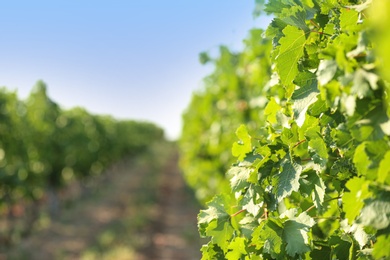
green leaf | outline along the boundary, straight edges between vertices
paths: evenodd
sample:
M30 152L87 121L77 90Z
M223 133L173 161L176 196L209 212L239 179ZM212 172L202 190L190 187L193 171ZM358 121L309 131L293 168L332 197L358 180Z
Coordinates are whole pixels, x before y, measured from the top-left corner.
M332 254L333 258L331 259L354 259L350 257L350 253L349 249L351 248L351 244L350 242L345 240L345 238L343 239L342 240L340 236L333 236L329 239L329 243L332 247Z
M297 254L299 255L306 252L310 251L309 240L309 232L311 227L316 223L306 212L302 212L297 218L292 218L288 220L284 223L284 227L283 238L287 244L286 249L287 254L293 257Z
M281 81L284 85L290 85L298 74L298 62L303 55L304 46L306 41L304 31L292 26L288 25L283 31L284 37L280 39L279 43L280 43L279 53L275 60L276 69L280 77Z
M313 162L319 165L323 168L326 167L327 162L328 160L328 156L327 147L323 139L319 137L318 138L312 139L309 142L309 148L308 146Z
M375 258L376 259L389 259L390 255L389 249L390 241L390 234L385 234L387 235L381 235L377 237L377 240L374 246L373 252L372 254Z
M385 112L382 106L378 105L380 104L367 103L366 100L361 100L356 103L357 105L355 120L351 121L350 125L352 134L355 139L361 142L368 141L376 141L382 139L386 135L390 136L390 121Z
M341 9L340 20L340 26L341 30L346 31L356 31L358 28L357 24L358 22L358 12L352 9L343 8Z
M343 195L342 199L344 212L346 213L345 215L349 223L352 223L359 214L364 205L364 200L371 197L372 193L369 190L369 186L370 182L362 178L356 178L351 179L347 182L346 187L350 190Z
M341 213L340 211L341 211L339 206L340 200L329 200L331 201L327 201L323 208L323 214L320 215L324 217L324 219L326 219L339 218ZM337 233L340 228L340 222L338 221L321 221L319 220L317 224L321 231L324 236L329 237ZM330 193L328 192L327 196Z
M315 74L314 73L307 71L303 71L305 72L300 72L294 80L294 83L298 86L302 88L307 87L317 89L317 93L318 91L317 86L317 82L318 82ZM303 97L307 96L306 94L296 90L295 92L296 92L292 98L295 99L300 99L303 95ZM307 91L302 91L305 92Z
M224 259L224 254L220 247L214 244L210 241L208 244L202 246L201 250L200 251L202 252L202 256L201 260L211 260L220 259Z
M236 132L236 136L240 139L240 142L237 142L233 144L232 151L233 156L238 157L238 160L242 161L245 158L246 154L252 151L251 137L248 133L247 129L245 125L241 125L237 130Z
M340 92L340 83L334 80L325 85L327 86L325 87L320 87L321 97L322 100L326 101L327 106L333 111L334 111L338 108L340 100L341 93Z
M299 187L299 181L300 175L302 171L302 166L293 162L290 158L285 158L281 164L281 168L279 174L275 175L272 182L275 189L276 197L278 202L282 201L286 197L290 195L294 191L298 191Z
M283 252L283 245L282 236L284 230L281 223L277 220L272 219L268 219L262 222L261 222L259 226L255 229L252 235L252 239L251 243L255 245L256 249L262 249L264 253L269 254L275 259L284 259Z
M296 5L288 8L284 8L281 13L280 15L280 19L284 21L286 23L292 26L297 27L305 31L309 30L307 26L305 21L306 17L306 13L303 9L302 7Z
M356 148L354 156L353 161L359 173L363 175L367 173L366 172L370 164L370 159L367 155L365 150L366 144L367 143L362 143Z
M298 142L299 142L299 138L297 128L295 124L293 124L292 128L284 128L281 134L281 137L280 137L284 144L289 146L292 147Z
M353 140L349 131L349 130L345 124L341 124L336 127L338 128L333 128L331 131L331 135L337 145L340 149L348 149L351 142Z
M319 93L317 86L317 82L316 78L314 74L308 72L304 72L299 74L299 82L295 82L301 86L299 89L295 90L291 98L294 103L293 104L294 117L296 122L298 126L302 126L305 120L306 111L310 105L317 101L317 96Z
M201 210L199 214L198 215L198 221L199 231L202 236L207 236L206 229L208 229L211 222L212 223L213 222L224 223L230 219L230 215L226 212L224 205L229 205L229 201L227 197L228 196L219 195L221 196L216 196L212 201L207 204L208 208L205 210Z
M230 178L231 187L233 192L236 192L240 190L248 185L248 180L251 175L252 171L254 170L248 167L242 167L237 166L230 168L226 175Z
M358 223L354 223L350 226L347 219L345 219L340 222L340 228L347 234L352 234L353 238L357 241L361 249L366 245L369 240L368 235L364 230L364 226ZM349 239L352 243L352 247L350 248L350 252L357 250L357 248L355 248L356 243L351 239L350 238ZM353 252L351 255L355 254L355 252Z
M288 8L289 6L282 1L276 0L269 0L271 1L267 1L265 11L270 14L271 13L280 13L284 8Z
M263 192L261 188L257 186L253 185L252 185L248 187L243 199L241 201L242 208L253 215L253 216L257 216L260 212L262 208L264 203L261 199L262 199L261 194Z
M324 200L326 188L325 184L321 177L319 177L316 173L317 178L316 179L313 183L314 185L314 189L312 194L312 198L314 203L317 209L323 208L322 207Z
M284 127L289 127L288 123L289 119L282 111L282 107L277 103L274 97L271 97L270 101L269 101L264 110L264 115L265 115L268 122L274 127L278 129L280 129Z
M264 113L267 117L267 121L273 124L277 123L277 114L279 110L280 112L281 107L276 101L273 97L272 97L268 103L265 108Z
M321 60L319 66L318 65L317 77L318 81L321 85L325 85L332 80L338 68L337 63L335 60Z
M229 260L235 260L240 259L242 255L247 255L246 247L245 243L246 239L241 237L235 237L230 243L228 247L228 251L229 250L226 255L226 259Z
M306 195L307 196L311 195L314 204L317 209L321 209L323 206L326 188L325 184L321 177L314 171L309 171L301 174L303 175L302 177L301 175L299 192Z
M390 201L382 200L374 200L367 203L367 204L363 209L360 216L359 220L363 225L368 226L374 227L375 229L379 230L387 228L390 224Z
M351 129L350 130L353 137L358 141L363 142L372 138L370 137L374 137L374 128L372 125L368 124L364 123L366 124L355 123L357 124Z
M326 33L330 35L334 35L336 32L335 28L335 24L333 23L330 23L326 24L326 25L324 29L324 33Z
M199 62L203 65L211 61L211 59L208 53L206 52L201 52L199 55Z
M368 72L362 69L357 69L354 75L353 84L351 89L351 93L356 95L359 99L361 99L368 96L373 93L372 92L372 88L374 90L378 88L377 81L378 83L379 78L376 74Z
M230 241L233 236L234 229L228 221L224 222L220 222L218 223L216 222L212 222L207 229L207 236L213 237L211 241L220 247L224 252L226 255Z
M388 151L385 155L383 159L381 161L379 167L377 181L381 183L390 185L390 151Z
M378 169L383 160L382 159L388 151L389 148L386 141L376 141L374 142L365 142L361 144L356 148L354 156L353 161L357 170L359 174L363 175L370 180L374 180L378 179L378 174L383 174L383 169L385 173L386 171L384 168Z

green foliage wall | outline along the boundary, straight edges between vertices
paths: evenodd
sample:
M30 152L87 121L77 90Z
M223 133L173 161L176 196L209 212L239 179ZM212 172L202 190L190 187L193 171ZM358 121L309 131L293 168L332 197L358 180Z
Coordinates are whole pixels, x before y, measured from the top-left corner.
M234 160L230 150L231 144L235 139L234 131L241 123L246 122L251 130L261 127L264 121L259 119L264 117L261 111L267 102L263 94L266 90L270 73L269 52L272 46L270 41L261 37L263 32L259 30L253 30L245 43L246 47L242 53L233 53L225 47L220 47L220 57L212 61L216 70L204 80L204 88L193 95L192 101L183 116L184 124L180 145L182 151L181 164L184 174L190 186L194 189L199 200L205 202L211 199L213 195L228 189L228 183L224 175L229 166Z
M265 93L267 101L262 117L253 120L261 127L251 128L251 121L239 127L237 131L238 142L232 145L237 161L227 172L231 191L224 191L208 203L208 208L200 212L198 220L200 234L210 238L210 242L202 247L203 259L390 259L390 134L389 85L388 19L389 1L306 0L302 1L284 0L267 2L265 11L275 17L266 32L266 37L272 41L273 47L269 53L272 75Z
M153 143L164 138L163 130L151 123L131 121L119 121L109 116L92 115L82 108L76 108L69 110L64 110L48 97L46 84L39 80L34 87L29 97L25 102L18 99L16 94L8 91L4 88L0 90L0 207L25 200L36 200L41 198L48 187L58 189L75 179L81 179L99 174L111 164L125 156L140 153Z

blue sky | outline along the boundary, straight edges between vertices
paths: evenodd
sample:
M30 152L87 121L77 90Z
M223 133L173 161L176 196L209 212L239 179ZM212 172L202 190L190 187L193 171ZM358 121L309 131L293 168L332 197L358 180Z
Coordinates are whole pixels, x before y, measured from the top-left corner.
M253 19L254 0L207 0L163 1L153 0L147 1L113 0L109 1L75 0L50 0L1 1L0 30L0 86L5 86L9 89L17 89L20 97L25 98L37 80L43 80L48 86L49 96L64 108L82 106L92 113L109 114L120 119L131 119L151 121L164 128L168 137L172 139L179 137L181 126L181 114L190 101L192 92L202 86L202 78L212 71L212 67L199 65L198 54L203 51L217 52L219 45L223 44L236 50L242 48L242 42L251 27L266 27L265 19Z

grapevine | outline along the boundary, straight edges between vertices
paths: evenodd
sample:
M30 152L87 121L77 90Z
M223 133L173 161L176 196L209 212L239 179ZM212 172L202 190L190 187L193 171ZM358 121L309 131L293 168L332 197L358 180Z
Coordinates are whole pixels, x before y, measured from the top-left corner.
M237 161L227 172L226 176L230 183L230 190L215 196L199 214L198 223L200 235L210 238L210 242L202 247L203 259L390 259L390 251L390 117L388 72L389 56L384 41L389 39L389 32L376 27L377 18L373 18L372 8L389 8L387 1L340 1L326 0L284 1L270 0L264 10L275 17L263 36L273 42L273 49L269 52L271 73L266 94L268 101L263 111L264 121L255 124L261 126L255 129L242 124L235 133L239 141L234 143L232 151Z
M201 54L201 60L215 64L216 68L214 72L204 80L206 88L194 94L191 102L183 116L183 129L180 144L182 155L180 163L185 177L188 183L195 191L198 199L204 203L210 199L219 192L228 191L229 187L228 181L224 178L224 174L230 165L235 161L228 148L235 139L234 131L241 123L246 122L249 129L255 129L263 126L262 121L254 121L260 116L259 107L264 109L266 98L261 96L265 94L264 86L269 79L270 71L270 64L268 54L272 47L270 40L261 38L262 30L256 29L251 31L250 36L245 42L246 47L242 53L231 52L227 47L220 47L220 57L212 60L206 53Z
M10 92L3 87L0 91L0 222L2 227L0 231L0 249L17 242L31 231L42 213L42 204L48 201L51 217L58 217L59 199L58 193L69 184L76 181L84 183L91 177L99 175L109 166L126 156L135 156L142 153L154 142L163 141L163 131L152 123L118 120L108 116L93 115L81 107L65 110L48 97L46 84L39 80L26 101L19 100L16 93Z

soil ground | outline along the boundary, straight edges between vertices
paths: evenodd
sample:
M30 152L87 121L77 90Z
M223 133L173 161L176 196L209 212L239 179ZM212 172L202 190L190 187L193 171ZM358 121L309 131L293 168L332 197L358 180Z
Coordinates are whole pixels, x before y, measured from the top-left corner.
M140 260L153 259L188 260L201 258L200 253L201 242L196 227L196 216L199 210L199 206L195 201L192 194L185 184L177 165L178 157L176 149L171 147L167 150L165 145L144 156L122 162L111 169L90 191L87 196L82 196L65 204L58 218L53 220L42 217L39 224L40 228L34 232L31 236L0 256L0 260L26 259L30 260L75 259L113 259L118 260L133 259Z

